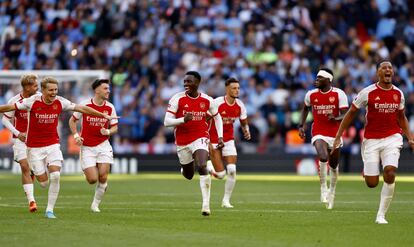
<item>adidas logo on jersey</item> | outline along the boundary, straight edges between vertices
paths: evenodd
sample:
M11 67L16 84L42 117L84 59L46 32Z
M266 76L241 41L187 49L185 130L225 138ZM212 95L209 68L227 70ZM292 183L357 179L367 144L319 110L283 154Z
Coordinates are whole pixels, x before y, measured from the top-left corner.
M226 115L226 111L224 111L220 113L224 115L225 113Z
M189 107L188 104L185 104L184 107L187 108Z
M315 103L319 102L318 99L315 99L314 101Z
M380 97L378 95L375 99L376 101L380 100Z

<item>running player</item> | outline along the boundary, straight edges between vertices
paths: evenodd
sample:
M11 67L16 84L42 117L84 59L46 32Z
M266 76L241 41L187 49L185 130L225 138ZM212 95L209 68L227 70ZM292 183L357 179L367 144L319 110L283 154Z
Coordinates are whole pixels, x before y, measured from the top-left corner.
M334 137L339 127L340 122L348 108L348 102L346 94L340 89L332 86L333 76L333 72L328 68L321 68L318 73L314 84L316 88L307 92L305 96L304 105L302 110L299 128L299 134L302 139L306 138L306 119L310 109L312 108L312 113L314 118L314 122L312 126L312 139L311 141L315 148L319 159L319 171L321 190L321 202L326 203L327 209L332 209L334 204L335 192L339 169L338 164L340 153L339 149L335 149L334 152L330 153L333 148ZM330 167L330 185L328 190L326 179L328 163Z
M213 104L213 99L206 94L197 92L201 81L201 77L199 73L195 71L190 71L185 74L184 81L184 85L185 91L177 93L170 99L167 111L165 116L164 125L168 127L175 126L175 133L177 149L177 153L181 167L182 175L189 180L193 178L196 166L200 176L200 186L202 194L202 215L206 216L210 215L210 198L211 178L208 173L206 166L209 151L208 146L209 142L208 125L206 121L207 114L213 116L217 127L218 137L218 147L223 148L223 138L222 120L217 110L217 106Z

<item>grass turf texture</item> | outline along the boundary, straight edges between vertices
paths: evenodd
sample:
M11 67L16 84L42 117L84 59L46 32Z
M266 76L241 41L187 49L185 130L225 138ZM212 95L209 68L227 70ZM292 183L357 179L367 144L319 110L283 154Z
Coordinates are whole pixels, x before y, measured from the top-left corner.
M224 209L220 207L225 182L214 178L212 182L211 205L212 216L207 217L201 216L201 194L197 177L192 181L187 181L178 174L141 174L136 176L110 175L108 191L101 205L101 213L95 214L88 210L93 196L94 186L88 185L82 176L62 176L60 195L56 204L55 213L58 219L52 220L44 218L44 212L47 202L47 190L43 190L35 183L35 193L39 211L33 214L28 212L26 200L20 182L20 176L0 174L0 246L191 246L375 246L413 246L414 236L411 231L414 225L413 194L414 177L404 176L397 177L396 192L387 217L389 225L378 225L374 224L382 183L375 189L368 189L360 176L341 176L338 183L334 210L327 210L319 201L319 183L316 177L301 177L294 175L239 175L232 201L235 209Z

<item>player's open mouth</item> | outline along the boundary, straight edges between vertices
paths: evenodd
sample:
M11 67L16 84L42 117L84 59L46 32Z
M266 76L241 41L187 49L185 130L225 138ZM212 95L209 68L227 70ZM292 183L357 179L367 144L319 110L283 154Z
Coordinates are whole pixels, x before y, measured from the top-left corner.
M184 89L187 91L191 90L190 89L190 87L188 86L184 86Z

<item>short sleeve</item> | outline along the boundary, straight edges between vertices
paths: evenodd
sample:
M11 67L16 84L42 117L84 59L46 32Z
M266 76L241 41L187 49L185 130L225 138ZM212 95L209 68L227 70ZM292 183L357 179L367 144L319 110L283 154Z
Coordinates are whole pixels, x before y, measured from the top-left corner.
M239 100L238 99L238 103L239 105L241 110L240 115L239 119L240 118L242 120L246 119L247 117L247 111L245 106L243 102Z
M339 107L340 109L344 109L349 107L348 103L348 99L344 91L340 90L339 91L338 95L339 99Z
M362 90L362 91L358 93L358 94L354 99L352 104L357 108L360 109L367 106L368 100L368 90Z
M58 98L62 105L62 110L65 111L73 111L75 108L76 104L62 97L60 97Z
M308 107L312 106L311 105L310 99L311 91L308 91L305 96L304 100L304 104Z

